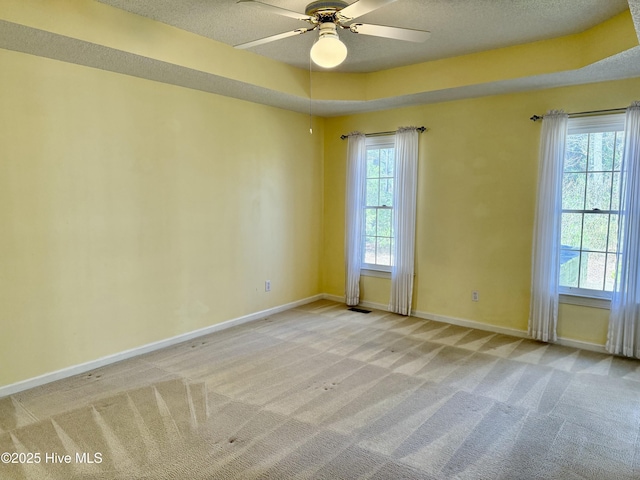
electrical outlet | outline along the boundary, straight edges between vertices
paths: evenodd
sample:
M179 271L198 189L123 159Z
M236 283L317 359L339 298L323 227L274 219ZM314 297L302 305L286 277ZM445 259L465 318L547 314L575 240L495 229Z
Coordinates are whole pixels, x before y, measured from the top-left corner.
M472 291L472 301L474 302L478 302L479 300L479 292L477 291Z
M270 280L266 280L265 283L265 292L270 292L271 290L271 282Z

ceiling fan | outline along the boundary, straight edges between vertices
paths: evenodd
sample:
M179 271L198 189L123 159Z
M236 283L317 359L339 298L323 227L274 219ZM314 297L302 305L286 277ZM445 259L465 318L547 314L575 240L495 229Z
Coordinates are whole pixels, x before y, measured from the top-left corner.
M245 49L316 30L319 30L319 37L311 49L310 55L314 63L324 68L332 68L340 64L347 58L347 48L338 37L338 29L344 29L353 33L395 39L413 42L422 42L430 38L430 32L426 31L388 26L357 23L351 23L354 19L386 5L397 0L359 0L351 4L341 0L317 0L307 5L304 14L281 8L254 0L240 0L236 2L258 8L265 11L310 23L312 26L274 35L235 46L235 48Z

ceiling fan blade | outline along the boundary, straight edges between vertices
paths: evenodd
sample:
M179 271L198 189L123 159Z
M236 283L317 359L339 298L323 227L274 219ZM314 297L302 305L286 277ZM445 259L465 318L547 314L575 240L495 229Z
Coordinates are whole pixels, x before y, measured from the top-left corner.
M304 21L308 21L313 18L308 15L292 11L271 5L267 4L254 0L240 0L236 3L243 4L262 9L263 11L267 11L276 14Z
M432 34L428 31L378 25L362 24L357 23L349 25L349 28L352 32L361 34L395 39L419 43L427 40Z
M315 27L311 28L305 28L299 29L292 31L274 35L260 39L245 43L233 46L235 48L242 49L246 49L275 41L297 35L303 34L309 31L315 30Z
M346 7L339 12L340 15L349 19L354 19L372 11L382 7L388 4L395 2L397 0L359 0Z

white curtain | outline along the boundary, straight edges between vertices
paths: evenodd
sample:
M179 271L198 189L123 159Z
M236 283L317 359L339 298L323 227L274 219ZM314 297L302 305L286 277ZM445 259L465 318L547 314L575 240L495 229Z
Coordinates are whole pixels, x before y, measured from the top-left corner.
M636 102L627 109L625 123L625 143L622 162L620 192L621 190L618 247L619 255L615 286L612 299L607 342L607 350L612 353L640 358L640 102Z
M360 298L360 290L359 286L363 244L362 239L362 234L364 210L364 196L366 172L366 138L364 134L356 132L350 134L348 138L348 145L347 168L345 227L345 262L346 278L345 296L346 304L350 306L358 305Z
M391 283L391 290L389 310L404 315L409 315L411 310L414 275L415 231L416 215L417 178L418 156L418 130L414 127L400 128L395 135L395 167L393 204L394 210L394 217L393 221L394 237L392 252L393 261Z
M566 140L568 128L568 115L561 111L552 111L544 116L540 143L537 196L533 243L531 299L528 331L530 336L538 340L548 342L557 340L556 330L558 307L558 295L562 186L562 179Z

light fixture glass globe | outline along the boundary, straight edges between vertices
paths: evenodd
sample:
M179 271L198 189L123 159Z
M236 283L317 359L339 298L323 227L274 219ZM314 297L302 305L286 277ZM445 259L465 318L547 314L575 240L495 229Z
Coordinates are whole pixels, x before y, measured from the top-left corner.
M347 46L340 40L336 33L321 35L317 42L312 46L310 53L311 59L319 66L325 68L333 68L341 64L347 58Z

